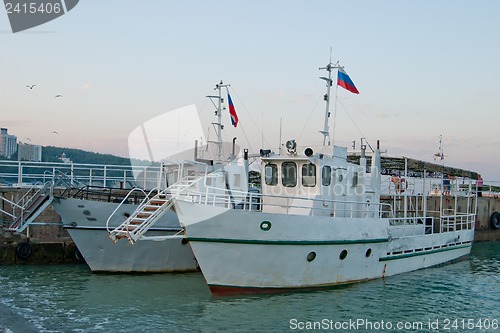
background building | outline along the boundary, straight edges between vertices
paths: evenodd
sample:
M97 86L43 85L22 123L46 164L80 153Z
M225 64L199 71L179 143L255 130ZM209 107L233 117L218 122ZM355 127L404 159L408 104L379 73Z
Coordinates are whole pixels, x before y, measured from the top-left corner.
M7 132L7 128L1 128L0 131L0 156L4 157L9 158L17 151L17 137L13 135L9 135Z
M41 162L42 158L42 147L39 145L35 145L23 143L19 143L18 146L18 160L21 161L28 161Z

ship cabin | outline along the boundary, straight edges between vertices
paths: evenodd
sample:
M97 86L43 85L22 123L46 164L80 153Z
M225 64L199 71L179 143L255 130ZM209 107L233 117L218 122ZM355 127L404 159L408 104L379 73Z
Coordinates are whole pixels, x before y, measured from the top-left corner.
M370 209L369 204L374 200L372 191L365 185L366 171L366 162L363 166L347 162L347 148L334 146L333 151L331 146L314 148L308 147L297 149L294 143L287 143L288 153L283 155L271 154L262 157L261 173L262 211L271 213L307 215L338 217L365 217Z

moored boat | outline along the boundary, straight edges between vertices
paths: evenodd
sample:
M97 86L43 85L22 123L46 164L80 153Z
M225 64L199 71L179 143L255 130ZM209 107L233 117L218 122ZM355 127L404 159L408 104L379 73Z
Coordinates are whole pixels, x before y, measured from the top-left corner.
M245 166L239 165L233 153L228 160L224 154L221 132L223 128L221 118L223 107L222 89L229 87L221 82L215 86L220 95L207 97L218 100L216 113L219 119L215 124L218 130L218 139L214 143L216 150L216 159L199 159L195 149L194 160L177 163L162 163L160 182L157 187L148 192L141 189L124 190L105 188L82 188L74 195L69 191L53 200L52 204L55 210L61 217L63 226L69 233L85 261L94 272L177 272L194 271L198 269L197 262L189 244L176 236L183 232L175 212L167 200L157 207L159 213L154 216L153 225L141 225L140 233L132 235L131 227L134 223L133 219L138 220L148 213L148 205L159 196L170 196L178 190L181 183L189 178L189 185L203 191L208 186L216 188L232 188L246 192L247 184ZM207 184L207 178L202 179L200 175L206 175L208 171L217 176L208 179L211 183ZM224 172L220 173L221 165L225 165ZM128 238L129 242L119 239ZM139 238L144 241L135 242ZM131 246L128 242L136 244Z
M371 169L368 173L364 146L358 164L349 162L346 147L329 146L328 105L332 70L339 67L330 63L325 67L331 75L326 79L328 87L323 146L299 148L294 140L287 141L287 154L282 155L270 153L262 157L261 172L261 194L227 192L223 189L201 192L186 187L174 200L177 215L210 289L215 294L274 292L328 287L384 277L451 262L467 256L470 252L474 236L475 208L472 185L467 193L455 198L452 204L441 205L438 210L428 208L426 195L397 191L389 201L381 201L381 181L380 151L378 143L371 159ZM248 204L238 207L231 206L231 197L236 194L248 198ZM346 89L355 87L350 78Z

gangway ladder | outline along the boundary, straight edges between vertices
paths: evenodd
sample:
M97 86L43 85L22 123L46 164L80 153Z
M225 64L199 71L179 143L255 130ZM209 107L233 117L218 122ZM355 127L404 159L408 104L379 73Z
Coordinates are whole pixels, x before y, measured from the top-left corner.
M4 201L11 205L12 209L12 213L6 213L13 218L13 223L5 230L12 232L22 232L50 205L53 199L52 192L52 181L48 181L39 189L35 191L35 185L17 202L13 202L2 197ZM30 195L34 190L34 192L30 197ZM20 212L16 214L17 210Z
M128 238L129 243L133 244L141 238L155 222L161 218L173 205L173 201L169 195L162 191L160 191L150 199L146 199L134 212L134 213L115 229L109 231L109 236L115 244L119 239Z
M127 238L131 245L140 240L157 240L170 238L172 236L149 237L143 235L169 210L174 206L174 198L197 184L201 181L205 180L208 176L205 170L204 176L188 176L184 177L164 190L154 189L147 194L141 188L135 188L130 191L115 210L108 218L105 226L108 230L109 236L114 243L123 238ZM128 197L135 191L139 191L144 192L145 198L134 212L122 223L117 227L111 230L109 224L113 216L119 209L121 205L128 202ZM150 196L155 192L157 193L153 196ZM173 236L178 238L178 235Z

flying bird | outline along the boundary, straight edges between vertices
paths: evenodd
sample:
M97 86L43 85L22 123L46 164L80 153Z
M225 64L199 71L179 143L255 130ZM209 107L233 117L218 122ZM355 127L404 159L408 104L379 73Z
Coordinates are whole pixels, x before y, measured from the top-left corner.
M51 134L58 134L56 135L60 134L56 131L52 131L54 132L51 132Z
M59 98L63 96L59 94L55 96L55 98Z
M31 90L36 86L35 83L34 85L30 85L32 86L29 85L25 86Z

